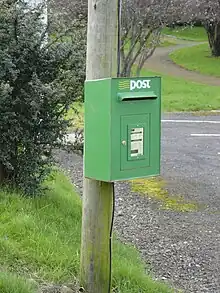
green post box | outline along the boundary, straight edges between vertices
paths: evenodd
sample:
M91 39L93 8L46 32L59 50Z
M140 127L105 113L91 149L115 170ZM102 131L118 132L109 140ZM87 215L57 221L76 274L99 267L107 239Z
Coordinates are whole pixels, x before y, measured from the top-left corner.
M85 142L84 159L84 175L88 178L109 182L119 180L124 180L160 175L160 148L161 126L161 77L142 77L140 78L109 78L89 81L85 81L85 129L84 138Z

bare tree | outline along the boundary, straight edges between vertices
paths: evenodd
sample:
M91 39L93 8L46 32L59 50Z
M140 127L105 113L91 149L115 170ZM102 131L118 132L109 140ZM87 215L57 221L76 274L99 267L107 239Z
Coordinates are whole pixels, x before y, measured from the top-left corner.
M182 15L189 21L193 21L194 19L199 20L200 20L204 27L207 33L210 48L212 56L219 57L220 55L220 0L188 0L183 2L185 2L185 3Z
M50 1L52 10L58 14L66 23L78 20L82 21L86 21L87 19L87 9L88 1L86 0L47 0Z
M160 41L161 31L164 26L168 23L171 23L176 17L174 12L177 10L176 1L170 0L122 0L122 26L121 30L122 34L121 39L121 76L128 76L132 75L132 71L135 67L135 75L139 76L145 62L154 52Z
M207 33L209 42L210 49L213 56L218 57L220 56L220 1L218 0L212 0L206 1L204 0L199 3L198 10L205 29Z
M160 41L161 30L169 21L169 23L176 19L175 11L178 9L179 5L175 4L181 0L121 0L122 4L121 22L121 46L120 50L121 54L121 76L130 76L132 72L132 68L136 68L136 73L138 76L145 62L154 52ZM67 18L74 18L77 13L86 21L87 9L87 0L53 0ZM136 63L137 67L133 67Z

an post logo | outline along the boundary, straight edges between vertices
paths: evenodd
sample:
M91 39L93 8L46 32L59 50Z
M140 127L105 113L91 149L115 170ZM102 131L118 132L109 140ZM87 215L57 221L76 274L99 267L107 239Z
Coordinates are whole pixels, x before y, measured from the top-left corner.
M136 89L148 89L146 88L150 89L151 87L150 82L152 81L150 80L123 80L119 81L119 90L127 90L125 89L132 91Z
M123 80L119 81L119 89L122 90L129 89L130 87L130 81L128 80Z
M130 89L131 91L135 89L144 89L148 88L149 89L151 88L150 83L151 80L130 80Z

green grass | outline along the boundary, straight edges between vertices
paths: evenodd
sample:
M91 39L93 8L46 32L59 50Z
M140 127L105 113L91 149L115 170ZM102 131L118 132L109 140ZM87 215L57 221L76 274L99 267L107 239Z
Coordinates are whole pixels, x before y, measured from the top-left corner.
M166 39L162 39L158 47L168 47L173 46L177 44L175 41L173 41Z
M70 282L74 277L78 277L80 256L81 213L81 200L74 190L68 179L61 173L56 173L54 177L47 184L50 189L44 196L36 198L24 198L15 193L11 193L1 190L0 195L0 263L1 271L7 272L7 275L0 275L1 293L31 293L36 292L29 283L12 275L8 275L9 272L25 277L27 279L31 278L42 281L55 283ZM123 244L114 238L113 253L113 286L118 293L165 293L172 292L167 286L152 279L150 275L145 273L146 268L140 257L139 253L132 247Z
M211 57L211 53L208 44L200 44L202 45L195 46L188 48L183 48L175 51L170 54L171 59L177 64L187 69L199 72L200 73L208 75L216 76L220 77L220 58L215 57Z
M3 293L32 293L36 292L37 289L35 285L21 277L19 277L15 275L10 273L0 272L0 292Z
M220 109L220 101L219 88L217 87L205 85L185 80L181 78L176 78L158 73L147 71L145 68L142 72L142 76L162 76L162 110L167 112L182 111L207 111L211 110Z
M173 29L169 28L168 27L163 29L162 33L166 35L170 35L184 40L195 41L207 41L207 35L205 29L202 27L193 27L187 26L189 27L177 27Z
M48 185L52 190L47 192L45 196L33 199L21 198L17 194L2 192L0 194L0 254L6 256L0 260L0 266L12 269L12 271L27 274L35 272L35 275L42 279L56 282L71 279L71 276L77 274L79 262L79 252L80 246L79 241L80 235L81 203L79 197L72 191L72 187L63 175L58 174L55 179L50 181Z

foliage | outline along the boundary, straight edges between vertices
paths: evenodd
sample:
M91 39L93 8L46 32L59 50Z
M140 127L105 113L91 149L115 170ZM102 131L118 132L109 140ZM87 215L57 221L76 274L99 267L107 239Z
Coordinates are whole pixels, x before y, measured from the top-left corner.
M88 1L86 0L49 0L50 2L50 6L53 13L58 13L60 18L66 23L71 22L76 19L82 23L87 21L87 11Z
M157 0L153 1L147 0L121 0L122 7L121 8L121 20L120 31L121 37L120 41L121 65L121 76L130 76L132 72L131 69L136 62L138 65L136 74L138 75L146 60L153 54L155 49L160 43L161 30L167 23L172 22L175 17L175 10L177 6L174 7L174 0ZM81 21L87 22L87 0L75 1L65 0L53 0L53 5L54 9L61 9L63 17L67 22L75 18L76 11L78 11L78 17L80 16ZM96 5L97 9L102 3L97 1Z
M50 172L53 159L52 150L61 144L67 131L69 121L65 119L65 115L73 101L82 97L82 91L85 69L85 44L80 36L81 30L74 30L72 34L65 26L56 22L59 17L53 17L48 13L48 22L44 22L45 12L45 5L40 5L36 7L30 7L22 0L9 1L5 0L0 0L0 111L0 179L29 194L33 195L38 192L42 182Z
M194 1L190 0L185 1L181 0L182 12L182 17L191 21L196 18L196 19L200 20L204 27L207 33L210 49L213 56L220 56L220 1L218 0L198 0Z
M140 72L145 62L154 52L160 41L161 30L166 23L167 19L167 10L172 1L168 0L164 1L158 0L151 2L150 0L146 5L146 1L134 0L136 1L126 0L122 0L122 13L121 36L121 40L120 47L122 64L121 69L121 76L130 76L132 72L132 68L135 63L137 63L136 71L135 74L140 76Z

